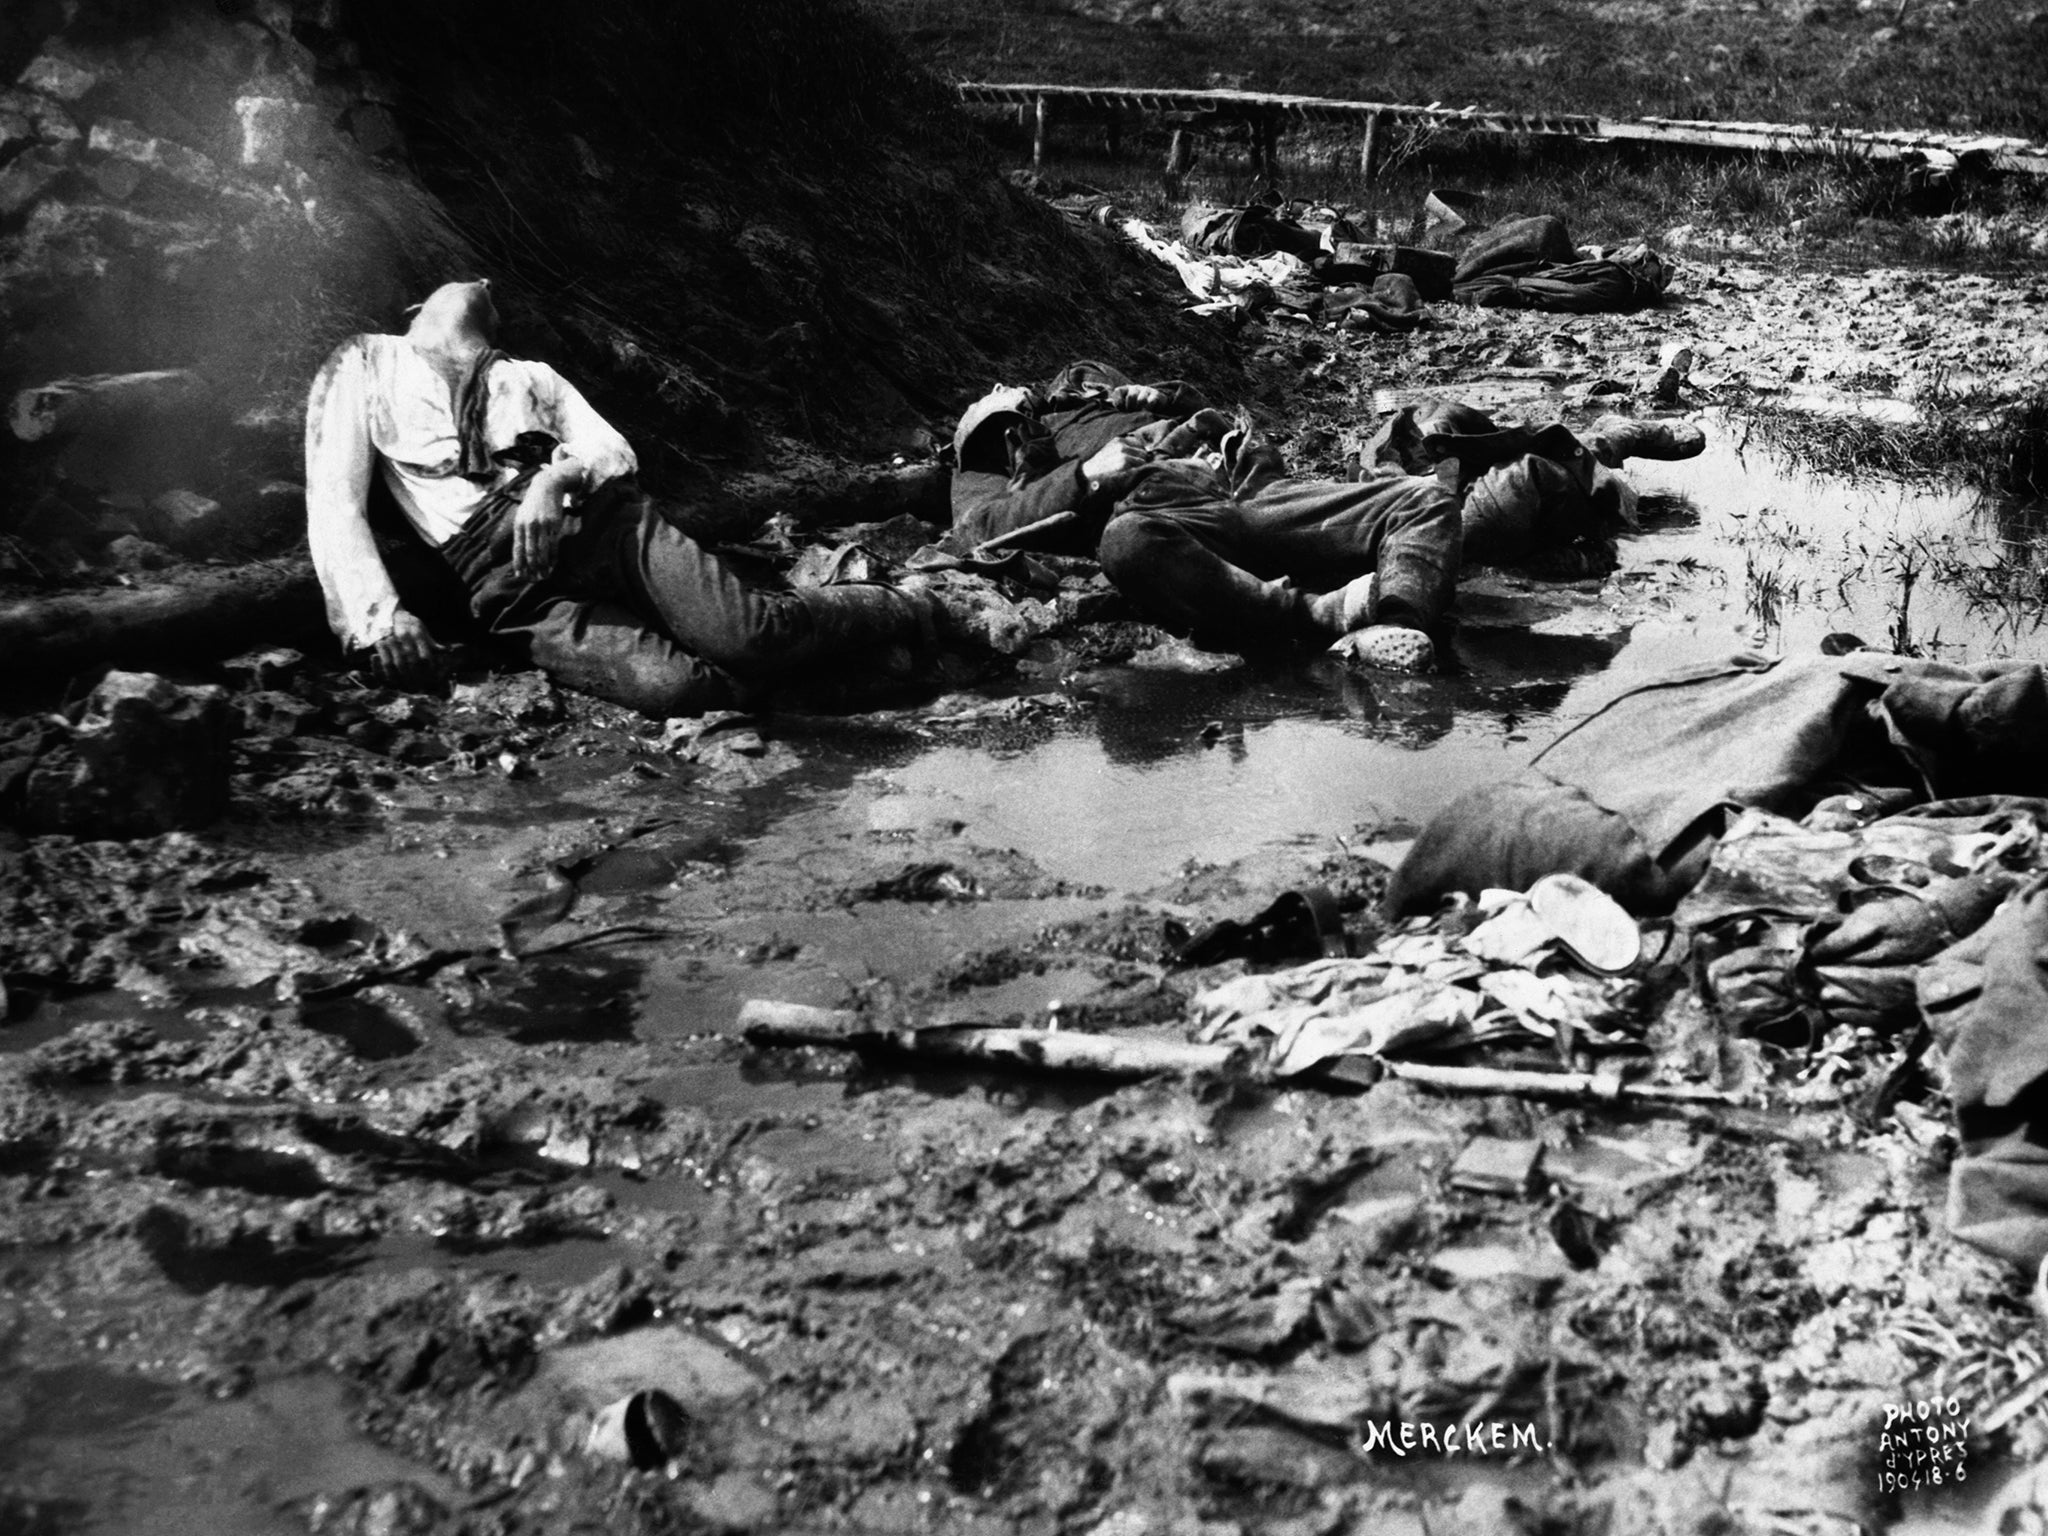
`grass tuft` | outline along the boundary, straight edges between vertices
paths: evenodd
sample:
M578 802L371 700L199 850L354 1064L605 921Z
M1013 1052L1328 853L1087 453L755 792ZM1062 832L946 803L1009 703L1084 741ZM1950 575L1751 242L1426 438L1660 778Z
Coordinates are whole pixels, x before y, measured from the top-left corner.
M1907 424L1852 415L1825 416L1763 400L1745 406L1744 418L1762 443L1818 473L1849 476L1883 475L1898 479L1960 478L1989 492L2016 497L2048 497L2048 385L2017 402L1998 400L1974 391L1933 390L1917 401L1918 417Z

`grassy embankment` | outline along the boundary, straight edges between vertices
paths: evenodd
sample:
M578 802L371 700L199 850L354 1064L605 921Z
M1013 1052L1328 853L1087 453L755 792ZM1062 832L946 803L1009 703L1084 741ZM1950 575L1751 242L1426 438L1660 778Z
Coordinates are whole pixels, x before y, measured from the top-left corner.
M1956 4L1835 1L1675 6L1558 0L1541 5L1338 0L863 0L869 11L904 36L921 65L947 79L1241 88L1410 104L1934 131L2048 139L2048 9L2014 0ZM1280 190L1358 208L1401 233L1432 186L1476 193L1487 213L1560 212L1582 243L1664 239L1683 225L1695 250L1766 257L1779 268L1923 265L2036 280L2048 267L2048 185L2020 177L1962 178L1947 186L1920 185L1901 168L1848 155L1773 157L1424 130L1390 135L1374 184L1359 181L1357 135L1324 130L1282 138ZM2041 494L2048 395L2008 411L1965 393L1922 399L1923 422L1909 430L1852 419L1830 424L1806 455L1828 468L1900 473L1940 466L2022 494ZM1150 218L1172 213L1157 176L1171 126L1156 119L1123 124L1120 158L1107 157L1102 124L1072 117L1054 124L1048 177L1080 179L1117 192ZM1210 142L1185 188L1188 198L1235 199L1254 187L1246 144ZM1029 157L1029 136L1009 113L985 112L987 128L1014 164ZM1804 427L1774 437L1805 440Z
M944 78L1252 89L1444 106L1910 129L2048 139L2048 11L2016 0L1982 0L1958 8L1915 0L1860 10L1853 0L1687 7L1567 0L1541 5L1340 0L864 0L870 11L904 36L921 64ZM1812 260L1924 260L1977 267L2047 264L2048 191L2017 178L1916 195L1898 170L1841 158L1786 160L1434 133L1392 136L1382 176L1371 190L1356 184L1356 138L1329 135L1282 140L1284 189L1404 213L1433 182L1568 211L1582 240L1635 238L1691 222ZM1110 178L1097 126L1076 121L1054 128L1058 170ZM1241 146L1215 146L1189 188L1204 196L1240 190L1248 174ZM1164 152L1166 126L1152 121L1124 133L1129 178L1148 184ZM992 113L996 135L1017 130Z

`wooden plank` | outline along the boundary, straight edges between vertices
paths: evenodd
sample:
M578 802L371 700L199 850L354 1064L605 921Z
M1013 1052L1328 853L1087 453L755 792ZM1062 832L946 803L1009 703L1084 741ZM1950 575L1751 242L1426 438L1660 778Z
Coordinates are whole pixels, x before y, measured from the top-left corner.
M1969 136L1928 131L1840 129L1793 124L1720 122L1658 118L1621 119L1579 114L1530 114L1474 107L1460 109L1222 89L1187 89L962 82L956 88L962 102L989 105L1078 101L1094 107L1180 113L1215 112L1238 115L1255 124L1277 114L1313 121L1362 121L1376 138L1372 125L1400 121L1475 132L1571 137L1595 140L1790 154L1857 155L1881 161L1911 161L1950 166L1971 159L2014 174L2048 177L2048 146L2010 137Z

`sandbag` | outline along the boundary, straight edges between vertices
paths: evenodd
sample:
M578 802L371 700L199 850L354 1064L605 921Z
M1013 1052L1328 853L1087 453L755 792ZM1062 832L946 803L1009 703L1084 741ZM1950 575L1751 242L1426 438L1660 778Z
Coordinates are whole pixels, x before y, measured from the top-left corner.
M1705 871L1714 843L1745 806L1797 818L1832 791L1874 791L1911 802L1988 791L2034 797L2048 793L2048 685L2037 662L2006 662L1972 668L1866 652L1795 660L1746 655L1657 677L1619 693L1537 755L1529 775L1464 796L1429 823L1388 888L1387 909L1398 916L1430 911L1450 892L1519 888L1553 870L1582 874L1638 915L1663 915ZM1621 818L1632 837L1576 801Z

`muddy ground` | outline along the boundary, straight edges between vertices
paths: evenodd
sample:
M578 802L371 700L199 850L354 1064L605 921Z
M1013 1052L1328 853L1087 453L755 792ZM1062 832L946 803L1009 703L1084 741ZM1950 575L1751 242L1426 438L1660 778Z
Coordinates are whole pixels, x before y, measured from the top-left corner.
M2039 652L2039 555L2024 506L1864 477L1818 479L1755 434L1753 407L1803 391L1907 412L1942 379L2018 396L2039 374L2044 291L2037 281L1909 271L1798 273L1712 248L1684 253L1671 305L1633 318L1454 312L1406 339L1255 320L1237 331L1260 413L1303 468L1330 470L1371 430L1376 394L1442 389L1530 413L1635 407L1663 341L1695 343L1696 378L1676 404L1713 435L1701 461L1643 469L1651 516L1611 579L1560 586L1471 572L1453 664L1438 678L1386 682L1319 661L1275 668L1189 652L1123 617L1082 566L1016 598L987 649L859 695L800 700L754 720L652 726L520 677L465 670L445 697L400 694L291 653L255 653L224 673L244 718L232 814L211 830L127 844L12 839L0 853L7 1025L0 1033L0 1529L25 1533L530 1531L1669 1532L1974 1529L1989 1489L2048 1450L2038 1412L1968 1444L1967 1478L1901 1498L1877 1487L1884 1405L1943 1396L1982 1408L2042 1365L2025 1283L1943 1235L1947 1126L1938 1097L1873 1108L1897 1043L1843 1035L1801 1051L1716 1035L1669 954L1639 975L1623 1059L1740 1096L1737 1107L1662 1112L1347 1081L1281 1086L1244 1072L1132 1085L748 1046L735 1021L748 998L853 1006L890 1021L984 1020L1188 1039L1187 999L1246 963L1190 971L1166 965L1168 927L1248 915L1304 881L1335 889L1355 944L1379 934L1372 902L1417 822L1643 671L1756 643L1804 651L1842 629L1960 660ZM590 1453L595 1411L646 1386L683 1406L644 1472ZM1487 1426L1475 1447L1365 1447L1373 1425ZM1533 1178L1476 1183L1459 1157L1537 1141ZM897 525L847 534L886 565L919 537ZM1898 551L1946 564L1902 601ZM1491 1048L1474 1060L1542 1066L1543 1054Z

